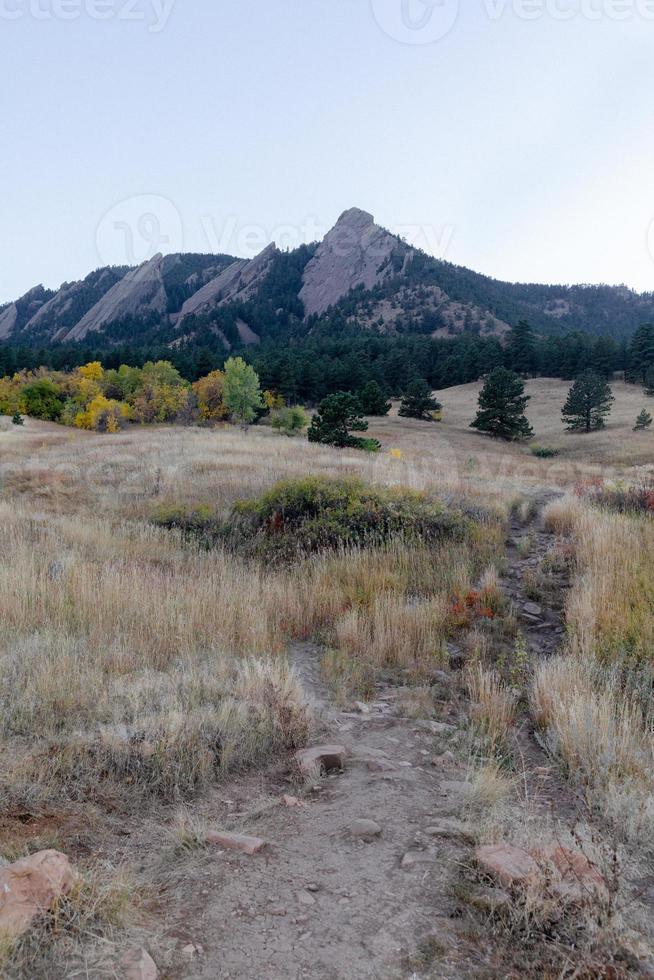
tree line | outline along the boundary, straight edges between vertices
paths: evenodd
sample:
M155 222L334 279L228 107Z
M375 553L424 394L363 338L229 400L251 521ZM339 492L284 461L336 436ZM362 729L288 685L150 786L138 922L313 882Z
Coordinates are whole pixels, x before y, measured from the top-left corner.
M329 330L318 328L308 336L297 337L290 335L254 347L226 349L218 336L201 345L139 347L126 345L110 348L81 344L37 349L0 344L0 374L7 375L44 368L68 373L85 364L99 361L105 370L116 370L122 365L141 369L148 362L168 361L185 380L192 383L216 370L222 370L231 356L241 356L258 374L262 388L279 392L288 403L316 405L328 395L341 391L357 392L372 380L391 396L400 397L414 380L422 378L435 390L479 380L495 367L505 367L525 377L545 376L572 380L589 368L606 379L619 372L629 381L644 383L654 366L654 324L639 327L630 342L618 343L609 337L594 337L580 332L540 338L525 321L519 322L504 339L466 334L447 339L412 335L386 336L338 322Z

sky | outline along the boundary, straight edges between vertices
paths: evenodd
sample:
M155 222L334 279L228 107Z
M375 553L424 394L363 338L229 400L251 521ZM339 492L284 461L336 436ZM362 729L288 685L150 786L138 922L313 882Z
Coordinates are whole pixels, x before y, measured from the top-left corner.
M654 288L654 0L0 0L0 218L1 224L0 303L14 299L39 282L53 288L106 264L136 264L158 251L226 252L250 257L271 240L288 247L321 237L345 209L356 205L431 254L505 280L529 282L620 282L642 291Z

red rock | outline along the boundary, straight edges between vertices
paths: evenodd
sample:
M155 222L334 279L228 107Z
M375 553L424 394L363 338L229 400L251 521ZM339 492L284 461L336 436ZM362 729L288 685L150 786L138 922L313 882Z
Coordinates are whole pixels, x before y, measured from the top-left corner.
M532 850L531 855L541 865L542 873L553 872L553 879L550 884L550 889L562 899L573 902L577 902L594 897L606 900L609 896L607 881L596 868L581 851L573 851L560 845L552 844L546 847Z
M234 850L242 852L249 855L253 855L259 853L267 846L267 842L260 838L245 835L215 831L210 831L206 833L205 839L206 843L219 846L227 850Z
M344 768L346 749L340 745L324 745L307 748L296 752L295 758L301 772L306 775L310 775L318 771L327 772Z
M509 888L519 884L524 884L529 878L538 873L539 869L538 865L532 856L526 851L508 844L495 844L478 847L475 852L477 862L483 871L496 879L504 886Z
M55 850L44 850L0 869L0 938L15 940L26 931L37 917L50 909L57 900L69 893L77 877L65 855Z
M126 951L121 961L124 972L125 980L158 980L159 974L156 965L145 948L134 948Z

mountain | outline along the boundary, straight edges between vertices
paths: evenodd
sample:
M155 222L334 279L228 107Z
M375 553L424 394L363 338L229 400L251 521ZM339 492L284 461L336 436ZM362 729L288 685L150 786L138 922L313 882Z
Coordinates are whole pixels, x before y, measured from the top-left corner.
M157 255L136 268L112 267L97 270L80 282L64 283L57 292L38 286L13 303L0 308L0 339L12 344L43 346L82 342L106 349L124 342L174 347L217 343L227 349L266 340L283 344L342 327L367 334L447 337L468 334L500 338L519 319L527 319L540 334L555 335L576 330L621 339L630 336L641 322L654 321L654 293L639 294L623 286L556 286L506 283L431 257L375 223L369 213L353 207L344 212L322 241L284 253L272 243L251 261L227 255L197 254Z
M322 314L337 303L353 289L371 290L404 270L412 254L398 238L375 224L372 215L354 208L343 213L334 227L326 236L305 268L302 288L299 295L307 316Z
M30 290L19 299L12 303L7 305L0 310L0 339L15 338L29 322L55 294L52 290L48 290L39 285Z

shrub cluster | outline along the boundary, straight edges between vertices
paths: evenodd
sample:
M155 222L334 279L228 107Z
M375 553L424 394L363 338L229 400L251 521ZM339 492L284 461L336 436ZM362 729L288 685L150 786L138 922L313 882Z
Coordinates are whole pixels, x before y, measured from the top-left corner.
M227 520L205 508L159 508L154 520L163 527L176 528L208 545L223 542L234 550L262 559L276 557L288 560L300 559L320 552L345 548L383 545L392 541L414 542L428 545L447 537L463 538L470 526L469 518L461 512L452 510L435 497L405 488L373 488L356 479L335 479L309 477L305 479L282 481L258 498L236 502Z
M639 514L654 515L654 483L643 483L636 485L629 485L619 482L605 484L600 478L577 483L574 491L576 496L598 506L623 514Z

